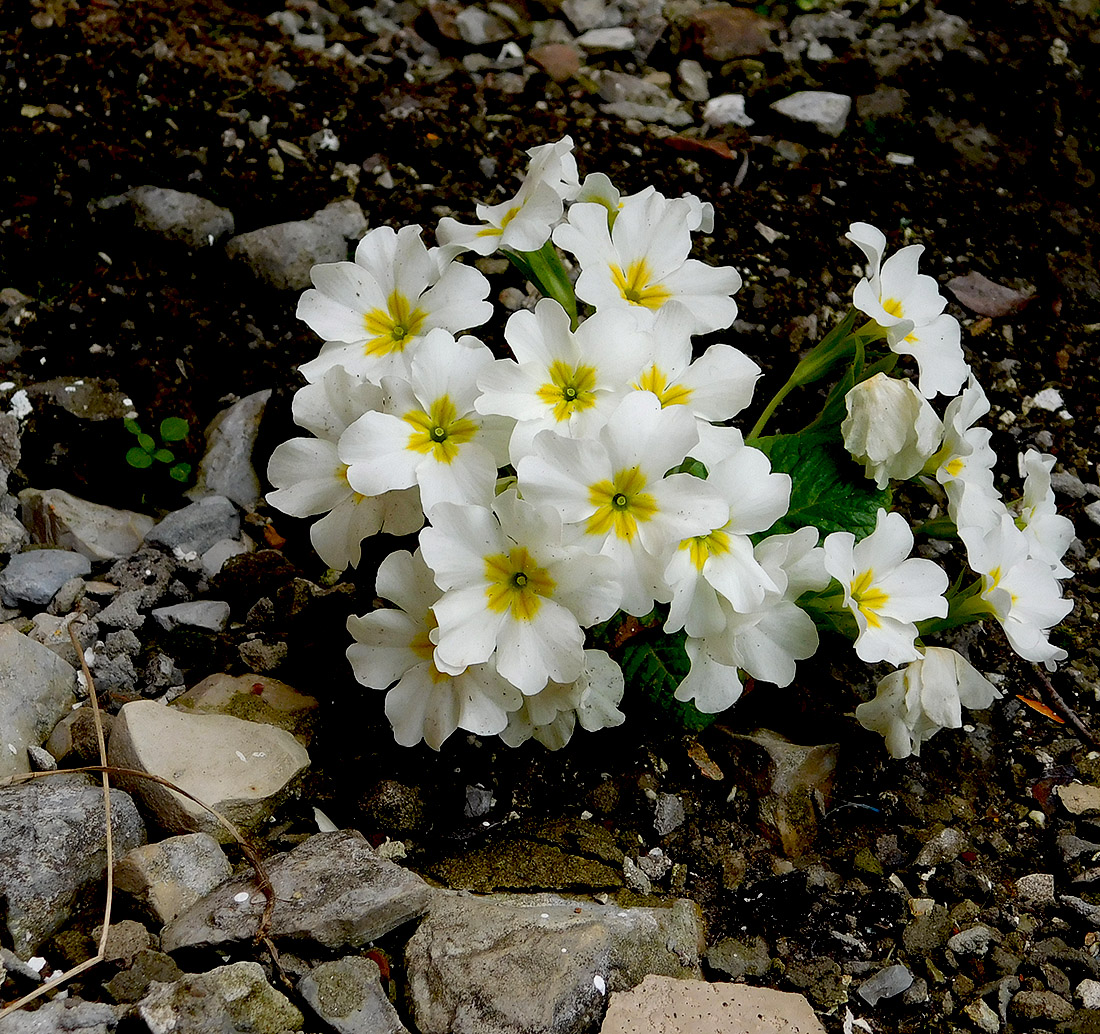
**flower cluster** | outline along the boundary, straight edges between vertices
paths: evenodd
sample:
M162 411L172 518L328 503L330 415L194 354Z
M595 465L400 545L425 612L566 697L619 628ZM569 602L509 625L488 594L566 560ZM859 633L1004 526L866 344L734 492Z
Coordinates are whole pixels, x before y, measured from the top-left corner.
M958 654L922 645L925 631L991 615L1022 657L1050 662L1060 657L1047 632L1070 608L1056 587L1073 528L1053 511L1049 457L1024 456L1025 491L1012 511L994 489L989 433L972 426L989 408L963 357L959 332L932 278L916 273L920 247L905 248L883 261L887 240L871 226L856 223L848 235L868 256L868 275L854 288L854 313L805 358L747 436L733 422L751 403L761 368L729 343L697 348L694 337L729 329L737 315L738 272L691 259L692 233L713 227L714 211L694 196L667 198L653 188L625 197L600 173L580 181L570 139L532 149L526 177L513 198L476 208L476 224L443 219L429 248L419 226L370 230L350 261L316 266L297 313L325 342L317 358L299 368L308 383L294 396L293 419L312 435L285 442L270 457L268 503L296 517L318 516L310 537L323 562L337 571L360 564L363 540L378 533L419 536L417 550L392 552L377 569L376 594L394 605L349 620L351 666L362 685L386 691L385 710L399 744L438 747L456 730L560 748L578 725L590 731L620 724L626 681L599 630L632 616L679 649L684 668L673 695L704 713L722 712L739 698L744 675L784 687L819 646L819 626L850 634L861 660L903 665L856 714L864 725L884 733L892 754L906 755L939 728L959 725L959 706L987 707L995 692ZM788 391L842 367L851 371L830 428L876 483L859 516L836 512L826 534L791 509L807 471L774 461L794 436L763 437L763 425ZM959 594L936 562L913 557L914 532L883 490L900 478L941 487L977 581ZM500 359L471 332L493 317L488 280L463 257L501 251L543 292L542 300L509 316L502 331L510 354ZM917 360L919 386L888 375L899 356ZM929 405L939 394L950 398L942 418Z

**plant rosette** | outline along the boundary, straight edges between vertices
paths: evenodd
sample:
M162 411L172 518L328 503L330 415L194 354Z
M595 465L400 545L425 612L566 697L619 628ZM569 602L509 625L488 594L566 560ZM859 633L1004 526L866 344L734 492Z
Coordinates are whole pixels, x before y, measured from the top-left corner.
M575 733L621 725L632 696L641 695L695 729L736 703L745 677L786 687L826 637L849 641L860 661L896 666L854 716L904 758L939 730L961 726L961 708L988 708L998 693L964 658L930 640L960 624L992 618L1020 657L1052 666L1067 656L1049 637L1073 605L1061 592L1072 525L1055 511L1050 479L1054 458L1030 451L1018 461L1024 483L1018 499L1005 501L995 488L990 431L975 425L990 411L935 279L917 271L923 248L911 243L888 255L888 237L870 224L854 223L846 234L868 260L846 316L802 357L786 381L745 425L761 368L732 344L695 345L696 336L729 330L737 315L738 270L692 259L692 234L713 228L714 208L695 197L667 198L651 186L627 198L600 172L580 180L570 138L531 149L526 177L513 197L476 207L474 223L443 219L429 248L419 226L375 228L362 237L352 261L316 265L297 313L324 341L293 401L293 420L310 434L279 445L270 459L268 503L297 518L316 517L310 537L323 562L338 571L360 564L363 542L380 533L419 536L419 550L391 552L378 569L376 594L391 605L349 619L351 669L363 685L386 693L384 709L399 744L440 747L457 730L559 748ZM501 329L510 353L495 356L474 332L496 316L487 279L463 258L502 253L542 295L535 306L509 314ZM825 382L822 410L801 430L764 434L789 394ZM912 556L915 532L964 544L934 560Z

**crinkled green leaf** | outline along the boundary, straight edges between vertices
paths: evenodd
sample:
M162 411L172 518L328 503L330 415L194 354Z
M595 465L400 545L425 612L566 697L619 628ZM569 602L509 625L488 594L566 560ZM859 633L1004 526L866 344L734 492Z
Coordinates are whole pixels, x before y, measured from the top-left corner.
M627 693L636 692L648 698L686 730L698 732L717 721L717 715L701 713L693 704L676 700L674 695L677 688L690 670L690 660L684 647L685 637L683 632L666 635L658 630L656 634L631 641L623 650L620 663L626 684Z
M833 435L811 433L773 436L759 439L753 444L770 457L773 471L787 473L793 478L789 512L772 527L770 534L790 532L806 526L817 527L823 536L838 531L852 532L858 540L874 530L878 508L889 509L891 498L889 490L878 490L851 459Z
M189 430L189 421L179 417L168 417L161 421L159 430L161 438L164 442L180 441L187 437Z
M131 447L126 454L126 462L133 467L138 468L146 468L151 466L153 462L152 456L142 448L138 447Z

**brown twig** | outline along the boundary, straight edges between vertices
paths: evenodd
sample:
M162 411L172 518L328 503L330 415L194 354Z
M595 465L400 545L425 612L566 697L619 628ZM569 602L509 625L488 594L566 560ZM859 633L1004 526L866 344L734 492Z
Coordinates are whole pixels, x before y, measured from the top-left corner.
M1064 719L1073 729L1079 739L1086 745L1095 750L1100 750L1100 740L1088 728L1054 688L1047 674L1040 665L1033 665L1035 670L1050 702L1052 709Z

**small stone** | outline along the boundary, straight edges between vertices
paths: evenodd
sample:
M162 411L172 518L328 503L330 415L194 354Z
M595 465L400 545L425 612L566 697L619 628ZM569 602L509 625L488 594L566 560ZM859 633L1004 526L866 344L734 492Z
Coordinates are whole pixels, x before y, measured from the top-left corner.
M745 97L740 94L724 94L713 98L706 103L703 114L704 121L711 125L718 127L729 125L734 125L748 128L756 122L745 113Z
M1014 995L1011 1001L1010 1010L1015 1017L1032 1022L1046 1020L1057 1022L1070 1019L1074 1013L1072 1005L1064 999L1050 991L1042 990L1028 991L1024 990Z
M107 627L126 630L134 632L144 625L145 615L140 612L145 596L143 590L129 590L121 593L106 607L96 615L96 619L99 624Z
M993 281L975 270L962 277L955 277L948 281L945 286L964 307L979 315L991 317L1002 317L1020 310L1030 299L1030 295L1004 286Z
M1045 873L1032 873L1024 876L1016 880L1016 890L1018 899L1026 906L1034 908L1055 904L1055 882L1053 874Z
M55 759L73 764L99 764L98 740L95 728L95 717L89 704L68 712L54 728L46 742L45 747ZM115 716L101 711L99 715L105 738L109 739Z
M1056 412L1064 407L1064 401L1060 392L1053 388L1044 388L1031 398L1029 407L1026 401L1023 407L1025 411L1030 408L1037 408L1047 412Z
M915 860L916 865L922 867L931 867L955 860L965 847L966 841L962 834L950 827L946 827L928 840L918 853Z
M91 564L87 558L79 553L57 549L42 549L22 552L12 557L0 574L0 600L5 606L16 607L24 605L47 606L58 591L73 577L80 577L91 572Z
M700 63L692 59L684 59L677 65L677 74L680 93L685 99L699 103L706 102L710 95L708 82L709 76Z
M812 125L822 133L837 138L844 130L851 109L852 101L849 96L825 91L799 91L771 104L773 110L795 121Z
M965 1006L963 1011L966 1015L983 1034L996 1034L1000 1029L1000 1018L997 1012L990 1007L983 999L979 998Z
M171 957L159 951L144 949L136 954L130 967L120 972L104 984L104 988L117 1003L134 1003L146 996L153 981L170 983L178 980L184 975Z
M873 1008L881 1000L891 998L907 990L913 982L913 975L905 965L896 964L884 968L862 983L858 990L859 995Z
M1096 525L1100 525L1100 499L1085 506L1084 511L1087 517Z
M471 46L479 47L502 42L515 35L509 25L500 18L478 7L465 5L454 17L454 23L463 41Z
M601 54L632 50L637 42L634 33L627 27L613 27L589 30L576 39L576 44L591 54Z
M152 920L163 926L230 877L231 867L219 843L207 833L196 833L166 838L159 842L138 847L126 853L115 866L115 890L127 897Z
M232 502L223 496L214 495L204 498L171 513L158 523L145 537L145 543L158 545L170 552L178 550L183 553L203 553L221 539L238 537L240 530L240 516Z
M1056 494L1078 500L1086 498L1089 494L1086 486L1080 479L1071 473L1058 471L1051 474L1051 487Z
M652 883L647 875L629 855L623 857L623 874L627 886L639 894L647 896L653 893Z
M742 939L726 938L714 945L708 952L706 957L709 967L726 975L737 983L747 978L759 978L765 976L770 968L771 958L767 943L759 935Z
M194 250L208 247L234 232L234 218L230 211L196 195L165 188L146 185L134 188L125 195L131 203L136 225L168 239L179 241Z
M564 43L551 43L532 49L528 53L528 58L542 69L554 82L563 83L573 78L581 67L582 57L580 53L574 46Z
M577 32L585 32L592 29L616 26L621 23L618 8L601 0L562 0L561 9Z
M308 747L317 719L319 703L316 698L302 693L286 683L269 677L233 676L223 673L217 673L207 677L171 702L174 708L192 713L229 715L252 722L260 722L287 730Z
M0 1034L112 1034L117 1029L121 1016L121 1010L104 1003L94 1003L75 998L59 998L41 1005L33 1012L23 1010L7 1015L0 1022Z
M952 936L948 939L947 947L958 955L967 955L984 956L988 951L994 936L994 931L985 925L977 925Z
M270 642L260 639L251 639L239 644L238 653L241 659L251 671L261 674L266 674L276 671L286 660L288 653L288 645L284 642Z
M1085 784L1073 783L1056 787L1054 791L1065 810L1071 814L1079 816L1094 814L1100 811L1100 786Z
M1075 989L1075 995L1082 1008L1100 1010L1100 980L1086 978L1079 983Z
M260 482L252 463L252 453L271 390L266 389L244 397L214 417L205 430L206 449L199 466L195 485L184 494L194 501L212 495L225 497L245 509L253 509L261 497Z
M705 58L718 62L724 62L740 58L757 56L772 48L771 32L779 28L779 24L748 8L735 7L725 2L702 8L691 16L690 27L696 43Z
M349 956L317 965L298 981L297 990L319 1017L339 1034L408 1034L382 986L378 965L370 958Z
M121 510L85 500L59 489L40 490L29 487L19 494L22 521L31 533L35 542L78 552L94 561L128 556L139 548L145 535L154 525L154 520L146 515L127 510Z
M237 539L225 538L218 541L202 554L200 560L204 573L208 578L212 578L221 572L223 567L230 557L250 552L250 544Z
M657 799L655 812L654 825L655 830L659 836L666 836L681 826L686 818L682 801L678 796L669 794L659 794Z
M165 631L172 631L178 628L194 628L217 632L224 631L230 615L230 605L224 601L202 600L159 608L152 611L152 617Z

